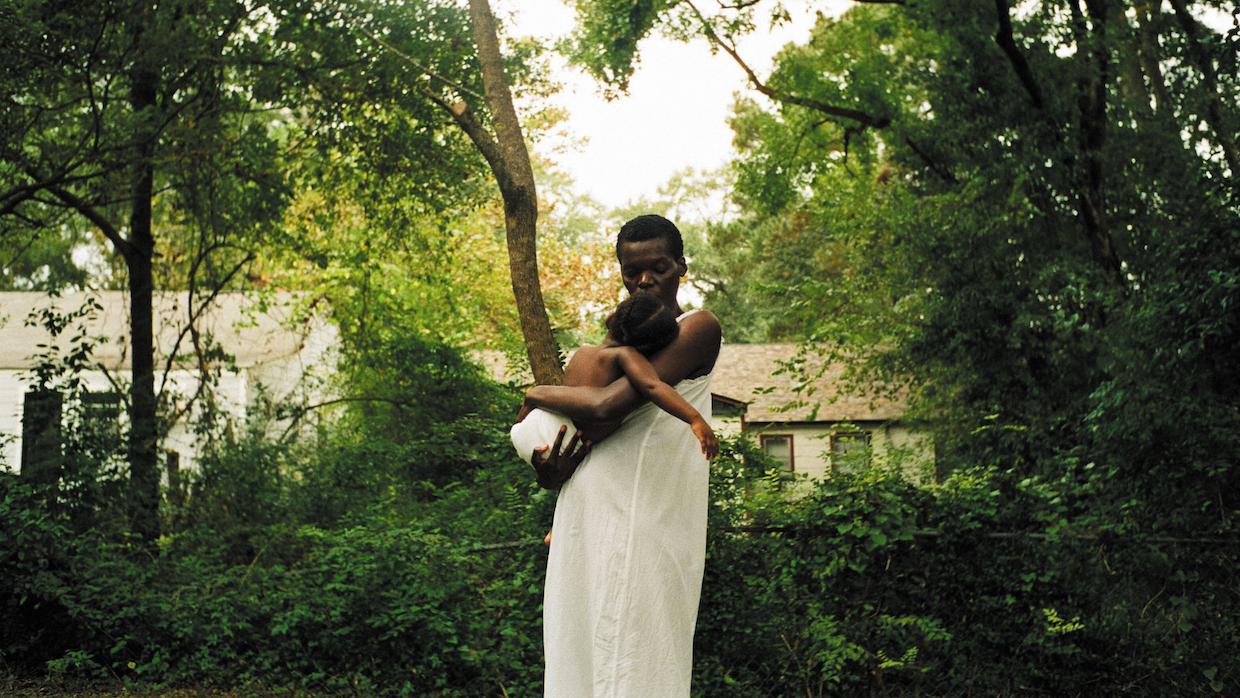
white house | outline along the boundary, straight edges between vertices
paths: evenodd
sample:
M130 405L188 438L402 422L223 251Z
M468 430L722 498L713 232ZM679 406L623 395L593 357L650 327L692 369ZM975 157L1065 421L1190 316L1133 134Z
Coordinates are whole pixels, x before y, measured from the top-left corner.
M221 407L234 417L243 417L261 391L278 401L312 389L304 378L325 361L336 344L336 329L319 314L305 312L295 294L280 292L255 297L240 293L221 293L205 310L186 293L157 294L155 303L156 387L186 396L197 390L200 371L190 326L192 318L200 346L210 341L218 345L222 355L210 360L211 368L220 368L215 393ZM0 468L17 471L20 464L24 396L36 382L33 369L53 345L57 356L64 357L71 349L72 339L80 333L96 342L90 357L90 369L80 373L86 389L93 393L117 394L117 385L127 385L131 377L127 294L120 291L98 291L53 297L37 292L0 292L0 443ZM60 313L71 313L83 307L90 296L103 308L73 322L55 340L37 318L45 309L54 308ZM179 452L182 466L192 466L195 452L194 439L189 423L191 411L172 427L161 447Z
M933 471L934 457L932 441L900 420L908 408L902 391L893 396L862 395L845 391L845 364L829 364L812 383L813 393L797 392L798 378L789 373L778 373L781 363L796 359L799 345L784 343L764 344L726 344L721 348L712 383L712 425L722 433L746 432L752 435L766 453L781 461L788 470L818 479L833 471L855 467L858 452L867 452L873 465L898 468L918 481L931 478Z

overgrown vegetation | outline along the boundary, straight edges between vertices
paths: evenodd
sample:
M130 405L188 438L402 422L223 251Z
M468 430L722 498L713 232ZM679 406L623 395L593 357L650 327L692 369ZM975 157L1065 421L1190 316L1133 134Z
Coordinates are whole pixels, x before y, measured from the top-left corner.
M415 343L415 350L391 355L404 376L423 375L421 382L391 381L407 387L408 405L436 402L438 425L358 408L357 415L304 442L278 443L260 421L234 434L221 431L201 460L184 505L169 497L162 510L166 533L153 550L120 529L96 526L101 513L117 506L104 500L63 499L67 478L38 488L22 477L6 476L1 483L6 534L0 559L4 572L4 668L11 670L162 684L298 686L318 691L421 695L485 694L479 686L501 685L522 695L540 679L539 601L542 558L538 542L549 523L552 498L538 489L506 442L506 420L516 411L514 393L483 378L474 366L446 347ZM504 552L474 554L477 545L516 540L534 544ZM106 471L95 461L99 481L115 481L123 475ZM378 438L383 429L401 429L399 439Z
M512 455L500 420L466 419L450 431L383 451L352 444L306 451L276 448L256 434L225 443L206 460L185 508L165 507L173 529L153 552L95 528L75 528L73 515L50 515L39 491L13 477L0 480L6 532L0 552L4 669L66 679L92 678L138 684L285 687L336 695L535 696L541 689L541 600L545 555L540 539L550 522L553 496L534 487L526 466ZM939 487L917 488L879 470L833 478L789 498L777 475L764 476L762 455L747 441L729 441L714 471L708 566L697 635L695 696L835 695L1032 695L1152 696L1227 693L1240 687L1231 654L1240 638L1236 543L1080 532L1068 524L1064 489L995 472L957 475ZM423 479L407 467L424 462L444 463L456 474L447 480Z
M776 106L739 99L732 121L739 157L722 179L680 177L668 198L728 193L739 214L687 229L694 277L731 341L798 341L809 351L849 359L857 378L908 389L917 426L934 434L938 480L920 488L876 467L813 484L786 482L747 440L728 440L713 473L708 565L697 635L694 693L703 696L1176 696L1240 694L1236 515L1240 512L1240 255L1236 144L1240 37L1236 3L929 0L858 4L779 56L773 74L751 80ZM126 453L115 413L106 429L76 385L92 338L42 357L34 382L63 391L66 418L50 477L0 476L0 671L125 686L204 686L348 695L517 696L541 691L542 545L554 504L506 444L518 392L492 382L461 348L521 351L503 263L502 218L476 154L452 121L483 103L462 3L210 3L210 12L183 12L179 4L21 2L0 5L0 34L14 49L0 68L9 149L0 152L0 288L56 291L87 285L189 291L196 305L248 284L302 290L340 329L339 390L317 404L249 405L249 423L230 422L204 398L198 424L204 450L189 484L159 491L153 437ZM582 2L577 59L622 90L648 31L704 37L729 54L769 2L735 2L706 17L693 3ZM590 315L615 301L606 219L575 208L542 227L547 310L565 341L591 333ZM508 66L526 95L547 95L542 46L514 40ZM103 240L122 255L94 278L68 257ZM150 369L143 377L144 412L128 420L159 436ZM195 347L202 367L228 359ZM65 331L75 318L44 317Z

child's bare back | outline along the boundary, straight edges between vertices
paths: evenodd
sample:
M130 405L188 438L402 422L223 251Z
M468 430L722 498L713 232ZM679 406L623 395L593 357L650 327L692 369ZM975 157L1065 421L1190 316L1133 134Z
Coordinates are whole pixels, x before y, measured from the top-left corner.
M625 373L619 363L620 350L636 351L630 347L585 345L578 348L573 354L565 370L565 385L574 386L605 387L619 378Z
M622 350L637 352L632 347L583 345L574 352L565 369L564 385L571 386L606 387L625 374L619 359ZM613 423L578 426L583 435L582 440L596 443L619 428L620 422Z

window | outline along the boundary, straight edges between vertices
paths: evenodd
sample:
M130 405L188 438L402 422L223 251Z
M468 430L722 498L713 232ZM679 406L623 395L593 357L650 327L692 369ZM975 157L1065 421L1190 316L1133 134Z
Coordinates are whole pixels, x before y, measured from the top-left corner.
M861 470L865 463L869 444L870 433L862 431L853 432L837 432L832 434L830 440L831 457L833 469L849 472L855 472Z
M88 391L81 394L82 414L86 427L102 435L106 435L120 439L120 417L122 413L122 402L121 395L117 392L92 392Z
M781 463L783 469L790 472L794 470L792 435L761 435L760 440L761 448L766 455Z
M61 475L63 441L62 426L64 398L61 392L53 390L37 390L25 392L23 405L20 474L31 481L46 484L55 484Z

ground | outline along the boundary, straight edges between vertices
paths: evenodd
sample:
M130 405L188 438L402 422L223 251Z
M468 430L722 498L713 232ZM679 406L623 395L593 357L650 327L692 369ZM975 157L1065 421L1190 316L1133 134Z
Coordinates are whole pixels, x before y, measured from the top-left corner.
M281 689L259 689L248 687L230 689L208 688L158 688L127 685L118 681L98 682L62 681L36 677L19 677L7 674L0 674L0 696L7 698L41 698L50 697L73 698L325 698L330 694L309 693L301 690Z

